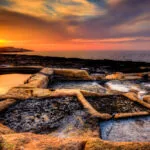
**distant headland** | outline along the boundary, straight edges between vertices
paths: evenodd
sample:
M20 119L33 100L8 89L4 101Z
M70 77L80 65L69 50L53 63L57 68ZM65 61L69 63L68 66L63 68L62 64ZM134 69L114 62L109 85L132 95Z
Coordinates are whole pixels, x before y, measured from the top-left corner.
M0 53L7 53L20 52L32 52L32 50L25 49L21 48L9 47L0 47Z

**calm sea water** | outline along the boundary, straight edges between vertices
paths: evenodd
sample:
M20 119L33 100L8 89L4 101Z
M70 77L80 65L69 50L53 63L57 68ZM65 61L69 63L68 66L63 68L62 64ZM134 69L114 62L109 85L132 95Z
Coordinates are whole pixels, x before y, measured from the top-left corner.
M34 55L47 56L62 57L71 58L75 58L92 59L102 59L100 60L107 59L113 60L132 61L137 61L150 62L150 50L148 51L43 51L37 51L25 53L25 54L30 55Z

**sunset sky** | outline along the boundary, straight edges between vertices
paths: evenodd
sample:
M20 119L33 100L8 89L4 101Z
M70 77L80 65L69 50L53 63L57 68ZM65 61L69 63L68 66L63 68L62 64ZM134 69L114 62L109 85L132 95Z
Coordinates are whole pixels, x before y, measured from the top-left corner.
M0 0L0 46L11 46L36 50L150 50L150 0Z

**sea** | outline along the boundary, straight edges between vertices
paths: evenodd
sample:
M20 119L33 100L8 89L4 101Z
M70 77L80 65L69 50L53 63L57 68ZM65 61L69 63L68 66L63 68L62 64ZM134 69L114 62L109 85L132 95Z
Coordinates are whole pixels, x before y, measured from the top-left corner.
M117 51L111 50L112 51L104 50L106 51L102 50L96 51L89 50L87 51L36 51L21 53L16 53L19 54L33 55L44 56L58 57L73 58L91 59L98 60L102 60L106 59L111 60L131 61L139 62L150 62L150 50L145 51L141 50L142 51L131 50L133 51L125 50L115 50Z

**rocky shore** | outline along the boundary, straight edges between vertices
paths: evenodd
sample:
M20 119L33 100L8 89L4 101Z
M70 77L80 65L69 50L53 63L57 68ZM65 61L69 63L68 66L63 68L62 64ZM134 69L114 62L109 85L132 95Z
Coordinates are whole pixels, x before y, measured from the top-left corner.
M34 56L0 54L1 74L10 73L23 73L27 72L32 74L23 84L12 88L4 95L0 95L0 149L29 150L57 150L61 149L84 150L106 150L104 149L113 150L150 150L150 126L149 122L150 112L150 64L142 62L127 62L104 60L89 60L75 59L57 58Z
M146 72L150 71L150 63L142 62L123 61L103 60L93 60L87 59L67 58L50 57L38 56L32 56L12 54L0 54L0 65L21 66L39 66L57 68L67 68L82 69L86 70L91 73L107 74L116 72L131 73L135 73Z

